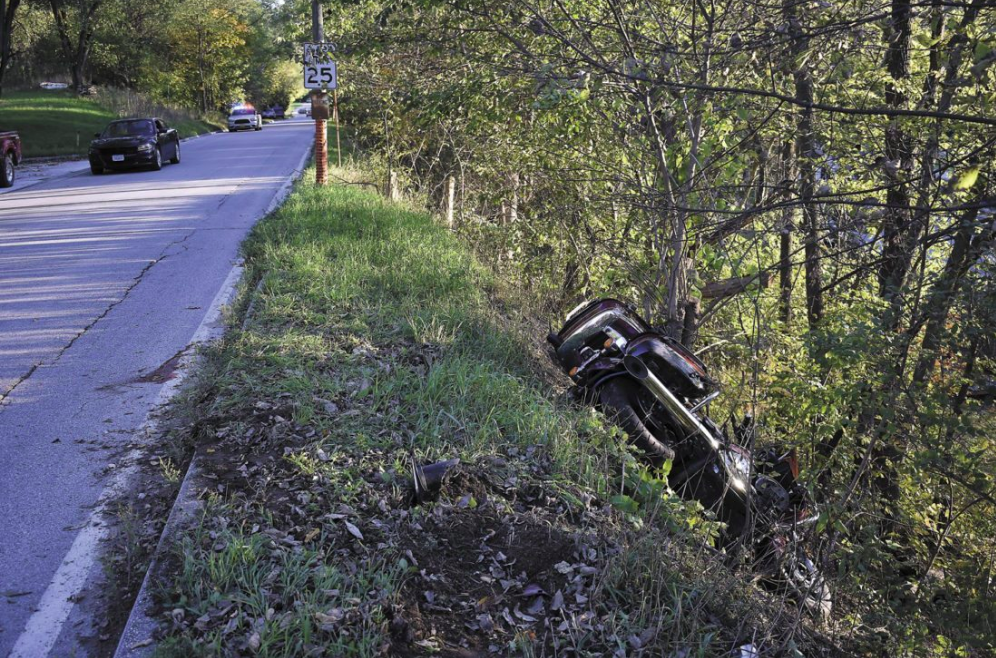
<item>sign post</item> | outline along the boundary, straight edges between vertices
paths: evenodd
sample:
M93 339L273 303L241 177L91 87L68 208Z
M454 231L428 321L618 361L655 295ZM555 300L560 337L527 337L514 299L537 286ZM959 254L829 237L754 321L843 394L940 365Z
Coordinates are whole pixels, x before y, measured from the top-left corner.
M330 117L328 90L332 89L334 97L337 86L337 69L334 59L335 45L327 42L304 43L303 60L304 87L311 89L312 115L315 122L316 137L315 141L316 185L326 185L328 181L327 121ZM336 109L334 116L336 121L338 146L338 114Z

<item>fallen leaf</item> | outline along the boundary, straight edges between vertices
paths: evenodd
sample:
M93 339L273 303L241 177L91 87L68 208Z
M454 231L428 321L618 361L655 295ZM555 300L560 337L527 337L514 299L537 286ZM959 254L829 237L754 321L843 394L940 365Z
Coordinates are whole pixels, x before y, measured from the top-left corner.
M355 525L348 521L343 521L347 529L353 536L362 541L364 538L361 532Z
M334 624L340 622L345 616L344 611L340 608L333 608L327 613L316 612L314 615L316 620L321 624Z
M539 594L545 594L544 590L537 584L533 583L526 585L522 592L522 596L527 597L535 596Z
M321 404L326 413L333 415L338 414L339 408L337 404L329 400L317 397L313 399L320 404Z
M477 620L479 625L482 630L489 633L494 630L494 624L489 613L484 613L477 616Z
M515 616L524 621L530 623L536 622L537 618L530 615L522 612L517 604L514 610Z

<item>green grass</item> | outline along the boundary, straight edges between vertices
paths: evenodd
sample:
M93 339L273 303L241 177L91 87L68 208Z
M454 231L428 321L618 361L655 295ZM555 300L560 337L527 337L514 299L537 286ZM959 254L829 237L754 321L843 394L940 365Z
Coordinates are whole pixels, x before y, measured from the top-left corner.
M100 132L108 122L120 117L118 113L102 104L99 100L78 97L70 92L62 90L46 90L6 92L0 100L0 130L15 130L21 135L24 157L67 156L84 156L94 133ZM184 137L211 131L215 126L193 118L187 118L170 124Z
M360 656L391 655L392 619L425 603L426 582L405 548L446 547L465 539L445 536L446 523L494 523L510 532L571 538L568 551L586 550L588 604L571 598L572 614L589 613L600 625L558 632L557 646L579 656L609 655L641 635L650 646L646 655L665 655L683 647L696 656L727 656L733 639L718 620L772 637L787 632L781 627L762 629L756 615L774 604L700 552L705 531L689 529L692 516L643 470L642 490L628 490L642 503L636 513L616 510L608 502L642 472L621 446L620 436L589 410L569 406L557 395L536 353L543 333L527 309L509 303L501 282L477 261L469 248L430 217L353 186L313 187L311 170L279 211L259 224L245 244L247 279L233 327L213 355L200 394L198 430L216 458L209 467L216 476L204 515L173 548L174 565L159 594L169 635L157 655ZM467 467L474 499L462 489L435 505L408 509L408 456L412 451L422 463L458 456ZM444 616L430 617L410 655L430 655L441 641L477 637L463 625L493 603L465 601L447 630ZM500 623L493 634L481 633L482 647L499 646L501 655L541 655L552 640ZM558 582L552 563L535 577ZM524 555L556 546L518 546ZM512 497L498 493L496 482L512 488ZM541 492L534 507L517 503ZM362 540L344 525L353 523Z

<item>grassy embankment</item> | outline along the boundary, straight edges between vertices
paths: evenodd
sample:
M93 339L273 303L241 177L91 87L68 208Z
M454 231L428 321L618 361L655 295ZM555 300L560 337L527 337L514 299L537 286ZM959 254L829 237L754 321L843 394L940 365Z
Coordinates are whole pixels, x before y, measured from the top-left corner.
M165 107L146 101L134 93L115 90L100 90L95 98L82 98L63 90L7 91L0 100L0 130L17 130L21 136L25 157L70 156L84 156L94 133L101 131L108 122L122 116L160 116L183 137L210 132L221 126L215 122L207 122L186 111Z
M163 620L170 630L157 655L358 656L391 655L653 655L726 656L740 644L805 648L809 657L827 654L792 607L735 577L705 550L694 517L618 448L619 438L592 412L572 407L553 391L554 374L539 358L546 324L533 322L471 254L469 249L427 215L390 204L365 189L338 185L321 190L302 182L280 211L260 223L246 244L247 282L231 331L212 355L197 393L199 419L190 431L206 461L210 484L205 512L172 549L175 560L159 583ZM409 454L424 463L458 456L461 460L436 502L412 507L409 492ZM640 503L619 494L627 476Z

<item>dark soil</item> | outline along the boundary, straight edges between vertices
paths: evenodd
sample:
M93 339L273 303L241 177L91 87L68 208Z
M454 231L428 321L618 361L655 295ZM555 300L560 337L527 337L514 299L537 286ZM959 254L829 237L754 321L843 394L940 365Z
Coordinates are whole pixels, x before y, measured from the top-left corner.
M585 576L575 568L591 550L584 545L589 539L576 528L561 528L563 518L554 498L545 498L537 485L511 490L491 483L494 464L459 466L444 482L439 502L416 517L398 533L398 550L410 557L419 574L408 581L403 591L406 604L395 610L391 625L393 651L402 656L427 655L464 656L492 656L516 637L534 646L549 644L552 632L587 597L564 596L586 590L596 569L589 566ZM536 504L547 500L553 505Z

